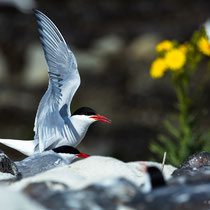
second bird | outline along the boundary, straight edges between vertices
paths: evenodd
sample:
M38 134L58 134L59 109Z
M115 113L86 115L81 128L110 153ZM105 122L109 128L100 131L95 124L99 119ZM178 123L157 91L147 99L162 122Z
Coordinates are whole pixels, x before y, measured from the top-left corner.
M80 151L73 147L69 146L62 146L51 150L40 153L35 154L29 157L28 157L21 161L15 162L19 172L21 173L22 177L34 176L35 175L54 168L66 165L69 165L76 157L86 158L91 156L84 153L81 153Z

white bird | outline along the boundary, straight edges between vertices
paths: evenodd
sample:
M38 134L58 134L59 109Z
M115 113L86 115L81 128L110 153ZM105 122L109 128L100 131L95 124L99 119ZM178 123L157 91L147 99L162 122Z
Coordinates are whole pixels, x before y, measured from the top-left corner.
M38 153L24 159L24 160L16 162L15 163L19 171L23 177L33 176L34 175L60 166L69 165L75 158L79 157L86 158L91 156L84 153L80 153L80 151L73 147L69 146L62 146L51 150L42 152L43 153Z
M0 143L4 144L15 149L28 156L38 152L41 152L65 145L76 147L83 139L89 127L93 122L102 121L108 123L112 122L107 118L97 114L93 109L86 107L80 108L71 115L70 108L70 104L74 95L80 84L80 77L78 72L76 59L74 55L67 45L64 39L59 31L52 21L48 17L38 10L34 9L35 14L38 19L39 30L41 43L42 43L46 61L48 66L49 81L48 88L41 100L36 115L34 129L35 135L33 140L26 141L22 140L0 139Z
M166 182L162 173L159 168L158 168L155 166L150 166L148 167L147 167L144 175L145 175L144 179L144 183L142 184L141 189L140 189L142 193L148 193L155 189L157 189L161 187L165 187L166 186Z

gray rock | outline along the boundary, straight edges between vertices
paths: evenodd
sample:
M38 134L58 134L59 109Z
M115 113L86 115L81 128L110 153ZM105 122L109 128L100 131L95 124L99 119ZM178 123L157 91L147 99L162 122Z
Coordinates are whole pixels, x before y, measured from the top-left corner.
M198 172L202 172L210 170L210 153L206 152L202 152L198 154L195 154L189 157L182 163L180 165L178 168L178 169L173 172L172 176L176 176L188 174L194 174Z
M5 173L9 173L15 176L19 176L20 175L17 167L13 161L2 151L0 149L0 172Z
M167 210L169 209L176 210L188 209L193 210L208 209L209 204L210 184L186 185L172 186L168 186L157 189L147 194L142 194L137 186L131 182L123 178L119 179L111 179L96 183L80 190L72 190L60 183L53 182L49 183L45 182L35 183L28 185L24 190L25 193L45 207L51 209L60 209L64 210L71 209L87 210L116 209L129 209L148 210L146 209Z
M175 186L182 185L195 185L204 184L208 184L210 183L209 179L210 181L210 171L207 171L203 172L201 171L199 172L188 174L177 176L176 176L169 180L168 184L171 185Z
M142 210L149 210L153 209L160 210L187 210L185 209L194 210L204 210L209 209L210 205L209 205L210 183L205 185L190 186L168 187L160 188L159 190L155 190L150 193L145 195L139 194L132 200L131 199L130 203L127 205L135 209Z
M48 181L44 182L32 183L25 187L23 191L23 192L29 196L33 199L36 200L41 203L48 197L49 197L56 192L64 191L68 189L69 189L68 186L62 183L60 183L52 181Z
M90 209L92 210L97 209L116 209L123 206L126 206L126 203L130 201L139 191L137 187L134 184L127 180L122 178L123 179L111 179L101 183L97 183L86 188L82 190L70 190L68 189L52 191L49 187L47 187L46 183L35 183L32 185L27 186L23 191L32 198L39 202L46 207L52 209L60 209L64 210L71 209L82 209L86 210Z

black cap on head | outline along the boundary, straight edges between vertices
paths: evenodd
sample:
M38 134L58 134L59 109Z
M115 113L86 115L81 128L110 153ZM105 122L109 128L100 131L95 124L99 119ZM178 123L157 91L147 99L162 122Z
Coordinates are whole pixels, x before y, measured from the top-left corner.
M148 171L151 181L152 186L153 190L155 188L161 187L166 185L166 183L162 174L162 172L156 167L152 166L147 168L147 173Z
M62 146L52 149L54 152L59 153L75 154L80 154L80 151L77 149L71 146Z
M75 115L85 115L90 116L98 114L95 112L96 111L88 107L82 107L78 109L72 114L72 116Z

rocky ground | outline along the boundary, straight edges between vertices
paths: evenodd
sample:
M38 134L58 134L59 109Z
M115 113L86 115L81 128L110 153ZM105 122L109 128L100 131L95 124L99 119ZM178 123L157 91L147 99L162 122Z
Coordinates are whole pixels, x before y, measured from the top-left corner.
M150 162L143 162L139 161L127 163L114 158L101 156L94 156L81 160L75 162L68 166L60 167L26 178L22 178L14 164L6 155L1 153L0 166L1 171L0 178L0 196L1 208L6 210L31 209L51 209L60 210L79 209L84 210L88 209L92 210L115 209L131 210L136 209L155 209L166 210L170 209L179 210L185 209L194 210L210 209L210 171L209 169L210 153L202 153L190 157L177 169L170 165L165 165L163 172L166 181L166 185L152 190L146 193L142 191L142 185L146 182L145 167L154 166L161 169L161 164Z

